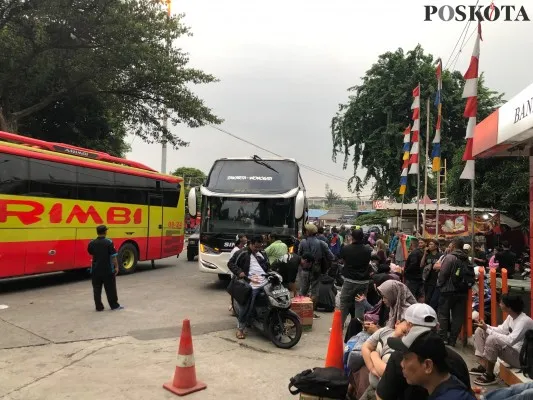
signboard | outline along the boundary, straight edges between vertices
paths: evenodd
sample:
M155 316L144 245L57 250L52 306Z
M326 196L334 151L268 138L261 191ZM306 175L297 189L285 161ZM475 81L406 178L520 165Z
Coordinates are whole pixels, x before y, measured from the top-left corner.
M471 236L471 215L464 213L462 214L439 214L439 236L453 237L460 236ZM499 214L495 214L487 219L485 219L481 216L476 216L474 223L475 234L487 234L499 232L500 226L500 218ZM428 216L426 219L426 234L431 237L436 235L436 220L435 216Z
M383 210L387 208L390 203L388 200L374 200L372 204L373 204L373 209L376 210Z

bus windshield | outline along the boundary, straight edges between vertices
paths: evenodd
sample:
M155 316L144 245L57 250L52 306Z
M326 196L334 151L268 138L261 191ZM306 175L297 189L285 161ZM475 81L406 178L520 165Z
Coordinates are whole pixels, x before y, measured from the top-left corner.
M294 203L294 198L290 199L277 198L272 199L227 198L215 197L207 197L203 204L202 217L202 231L205 233L263 233L276 232L282 235L295 235Z

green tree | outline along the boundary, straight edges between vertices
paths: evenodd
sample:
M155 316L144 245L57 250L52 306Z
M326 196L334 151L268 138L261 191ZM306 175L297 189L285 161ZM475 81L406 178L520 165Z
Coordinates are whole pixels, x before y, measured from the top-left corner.
M406 53L401 49L381 55L376 63L366 72L361 84L349 89L350 94L348 103L339 105L339 110L332 120L333 152L334 162L339 152L344 154L343 168L346 169L351 158L355 174L349 181L349 189L359 192L370 179L375 179L374 191L377 198L392 196L399 199L398 193L401 168L403 132L411 122L412 91L420 82L421 88L421 137L425 139L426 98L431 97L430 141L433 139L436 114L433 104L436 88L435 61L432 55L425 54L422 48L419 44L415 49ZM458 149L464 147L465 139L466 120L463 116L465 100L461 98L464 80L460 72L443 71L443 114L441 152L449 167L453 165L453 156ZM483 118L490 114L502 101L502 96L486 88L481 75L478 92L479 118ZM406 202L416 195L416 182L410 175L406 196ZM420 149L420 170L423 175L425 142ZM357 170L362 167L366 169L366 174L363 178L356 175ZM432 190L434 183L429 182L429 189Z
M387 220L390 216L389 212L383 211L377 211L370 213L365 213L360 215L355 219L354 224L362 226L365 225L372 225L387 226Z
M167 140L172 146L183 146L188 144L160 123L167 111L173 124L183 124L194 127L221 122L191 89L191 85L215 82L215 77L188 66L189 56L175 45L167 46L167 40L174 44L183 36L190 35L189 29L182 24L183 14L169 18L159 2L151 0L7 0L0 3L0 130L16 131L32 124L32 132L38 132L34 125L38 114L49 112L59 105L88 97L105 105L108 121L118 137L124 129L148 142ZM67 142L77 144L76 135Z
M494 208L500 210L522 224L524 228L529 228L529 157L509 157L501 158L495 157L493 158L476 160L476 170L474 206L479 207ZM448 201L455 205L465 206L470 204L471 194L471 181L458 179L464 167L462 160L464 147L457 150L454 159L454 166L448 171L448 181L455 183L449 186L447 193Z
M341 196L330 188L329 184L325 184L325 189L326 207L328 207L329 208L336 204L340 202L341 198Z
M185 196L187 202L188 200L188 195L191 188L196 187L202 185L205 181L207 177L202 171L196 168L192 167L180 167L173 171L172 175L178 176L183 178L184 180ZM201 204L201 197L197 195L197 208L199 208Z

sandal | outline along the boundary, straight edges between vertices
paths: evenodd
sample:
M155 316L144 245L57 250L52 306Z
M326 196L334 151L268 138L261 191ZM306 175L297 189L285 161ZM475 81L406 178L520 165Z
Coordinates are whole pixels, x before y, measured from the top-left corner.
M241 340L244 339L245 339L245 335L243 331L241 330L237 330L236 334L236 338Z
M481 386L488 386L496 384L497 382L495 375L490 375L486 373L484 373L484 374L478 377L474 382L474 384Z

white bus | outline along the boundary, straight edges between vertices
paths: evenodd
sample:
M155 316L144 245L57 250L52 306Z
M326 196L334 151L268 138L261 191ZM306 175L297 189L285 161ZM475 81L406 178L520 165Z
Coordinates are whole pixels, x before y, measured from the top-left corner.
M217 274L220 279L226 279L231 275L227 265L230 253L234 246L237 235L242 233L248 236L268 234L275 232L290 248L307 220L308 211L306 193L297 162L293 159L273 158L264 159L254 156L248 157L219 159L215 161L209 173L205 184L199 187L201 198L201 218L198 262L200 271ZM188 210L191 216L196 216L197 192L195 188L190 190L188 200Z

